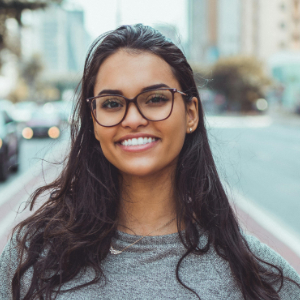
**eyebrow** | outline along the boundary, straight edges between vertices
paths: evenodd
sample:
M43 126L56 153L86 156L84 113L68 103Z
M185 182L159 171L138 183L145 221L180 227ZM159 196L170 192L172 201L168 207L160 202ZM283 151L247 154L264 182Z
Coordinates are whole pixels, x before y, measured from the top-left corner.
M142 92L153 89L164 88L171 88L167 85L162 83L161 84L157 84L145 87L140 91ZM123 92L120 90L105 89L101 91L100 91L97 96L99 96L105 94L114 94L123 95Z

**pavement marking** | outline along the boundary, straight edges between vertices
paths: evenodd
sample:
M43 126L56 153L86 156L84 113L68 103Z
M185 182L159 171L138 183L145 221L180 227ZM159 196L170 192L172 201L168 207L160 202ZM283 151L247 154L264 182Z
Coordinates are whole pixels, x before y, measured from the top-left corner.
M38 161L23 173L18 176L6 186L2 189L0 191L0 206L2 205L10 199L15 193L21 189L32 179L39 174L42 169L41 166L41 161ZM67 145L67 141L61 141L63 142L56 144L52 150L52 151L47 152L44 158L45 161L49 161L51 155L56 154L57 150L61 149L60 153L61 153L65 150Z
M229 191L230 198L232 203L235 204L245 212L255 221L262 227L273 235L292 250L300 257L300 235L295 231L283 222L283 221L273 214L267 211L259 205L255 203L250 199L246 197L239 192L235 189L227 186L225 190ZM224 184L225 186L228 184Z
M211 128L256 128L269 127L273 122L271 118L272 117L266 116L206 116L206 125Z

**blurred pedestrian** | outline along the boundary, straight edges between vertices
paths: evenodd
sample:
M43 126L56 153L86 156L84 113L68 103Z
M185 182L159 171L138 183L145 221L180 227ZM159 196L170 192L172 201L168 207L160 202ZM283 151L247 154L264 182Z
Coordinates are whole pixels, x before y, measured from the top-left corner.
M86 60L76 112L72 125L72 143L66 166L59 177L52 183L37 190L32 197L32 206L41 194L48 191L51 195L48 201L30 217L16 227L10 243L6 247L0 259L0 299L215 299L300 299L300 278L288 263L275 252L241 230L219 179L208 141L200 99L191 68L180 49L153 28L139 24L132 26L123 26L100 37L92 46Z

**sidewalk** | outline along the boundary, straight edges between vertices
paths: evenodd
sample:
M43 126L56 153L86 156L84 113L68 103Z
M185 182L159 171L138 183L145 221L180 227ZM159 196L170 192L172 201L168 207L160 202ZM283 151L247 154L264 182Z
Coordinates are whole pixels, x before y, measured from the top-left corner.
M265 228L260 225L248 212L237 205L235 205L234 209L242 228L248 233L258 238L262 242L267 245L278 253L295 269L298 274L300 274L300 258L299 254L295 253L289 246L282 242L281 238L277 233L277 237Z
M286 112L280 111L272 111L267 114L271 119L272 119L273 123L278 124L291 126L295 126L300 127L300 115Z

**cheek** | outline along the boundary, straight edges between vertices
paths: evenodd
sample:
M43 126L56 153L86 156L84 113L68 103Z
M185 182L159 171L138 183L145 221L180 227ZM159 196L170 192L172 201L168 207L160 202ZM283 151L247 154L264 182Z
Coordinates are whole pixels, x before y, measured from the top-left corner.
M176 154L178 155L182 148L185 140L186 132L186 120L185 116L183 116L181 112L179 113L174 113L170 119L170 122L168 122L165 132L167 136L166 139L169 141L168 146L170 153Z
M106 152L107 153L111 152L107 149L110 147L112 139L114 135L114 129L110 128L106 128L102 127L96 123L94 123L94 133L95 137L99 142L104 155L106 156Z

